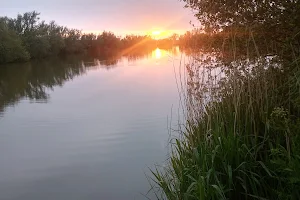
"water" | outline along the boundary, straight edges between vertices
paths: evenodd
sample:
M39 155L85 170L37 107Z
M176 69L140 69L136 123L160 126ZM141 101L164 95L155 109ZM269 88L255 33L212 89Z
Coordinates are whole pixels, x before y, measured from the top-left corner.
M174 68L178 67L180 54L177 49L170 51L157 49L149 54L129 55L118 58L109 58L104 61L82 58L75 58L56 59L45 61L35 61L23 64L13 64L0 67L0 200L79 200L86 199L90 200L109 199L146 199L144 196L150 188L145 175L154 164L159 163L166 159L168 136L171 114L176 118L179 99L175 78ZM172 124L176 125L176 120L172 120Z

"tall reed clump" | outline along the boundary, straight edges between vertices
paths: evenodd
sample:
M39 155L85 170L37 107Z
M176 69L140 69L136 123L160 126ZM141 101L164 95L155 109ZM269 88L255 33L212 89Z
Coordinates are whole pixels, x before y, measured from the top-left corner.
M164 167L159 167L152 171L154 184L153 189L156 193L158 199L180 200L241 199L291 199L300 199L300 70L296 56L293 62L287 62L278 55L268 56L260 55L250 58L238 58L234 56L232 60L225 59L225 55L220 52L219 56L203 60L196 58L187 66L187 92L186 98L187 121L181 133L181 137L174 140L170 157ZM237 54L235 48L232 52L232 56ZM259 47L255 46L255 51L259 53ZM220 70L219 76L212 74Z

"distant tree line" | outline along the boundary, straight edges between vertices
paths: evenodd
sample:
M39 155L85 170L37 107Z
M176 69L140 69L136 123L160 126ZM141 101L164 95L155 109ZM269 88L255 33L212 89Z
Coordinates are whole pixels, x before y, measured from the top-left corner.
M117 36L113 33L104 31L103 33L98 35L90 33L91 34L86 34L79 30L75 29L71 29L57 24L53 21L47 23L39 18L40 13L34 11L22 14L18 14L16 18L0 17L0 63L5 63L23 61L35 58L42 58L59 55L70 54L88 53L93 56L97 56L105 54L120 53L124 52L125 53L129 50L140 48L153 48L160 47L164 48L172 46L176 41L177 36L175 35L169 38L159 40L155 40L148 36L144 36L128 35L123 38Z

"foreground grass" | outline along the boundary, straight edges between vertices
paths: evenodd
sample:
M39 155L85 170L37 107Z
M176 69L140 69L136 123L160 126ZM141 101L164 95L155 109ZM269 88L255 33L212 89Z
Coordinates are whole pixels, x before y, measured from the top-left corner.
M275 57L260 57L253 59L235 60L231 62L223 62L223 78L217 81L217 90L212 90L212 84L206 85L214 77L208 75L209 81L205 81L198 68L208 62L195 62L189 66L188 70L189 77L187 101L187 110L191 113L184 128L180 139L176 139L172 147L172 153L166 166L152 171L155 191L158 199L197 199L201 200L222 199L300 199L300 69L297 62L286 63ZM208 96L210 97L209 101L202 101ZM217 69L209 69L210 72Z

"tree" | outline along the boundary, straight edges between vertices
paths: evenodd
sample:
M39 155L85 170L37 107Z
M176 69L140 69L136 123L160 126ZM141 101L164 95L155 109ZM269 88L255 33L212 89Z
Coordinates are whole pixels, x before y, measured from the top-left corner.
M8 28L7 22L8 18L0 18L0 63L5 63L19 61L25 61L30 59L29 53L28 53L23 45L21 38L13 31Z
M65 46L65 42L63 38L63 32L64 28L63 27L58 25L53 21L51 21L47 27L47 31L50 47L50 51L52 55L58 55L60 52Z
M225 27L236 26L251 26L260 24L267 25L282 25L285 21L291 17L294 18L299 19L299 0L213 0L215 1L207 0L181 0L186 3L186 7L193 9L196 13L195 15L198 19L204 28L208 31L217 31Z
M64 28L63 31L65 46L63 50L64 53L78 53L83 52L83 46L80 40L82 34L80 30L74 29L70 29Z
M285 54L288 59L291 51L293 51L295 55L300 55L300 22L300 1L298 0L213 0L181 0L186 3L186 7L193 9L196 13L195 15L201 24L204 31L209 34L224 33L223 42L229 38L234 40L236 44L240 46L241 49L245 49L248 45L246 41L250 38L254 38L256 45L260 45L269 52L269 49L275 50L273 47L269 48L266 46L278 46L282 47L282 54ZM237 42L237 37L239 42L239 44Z
M31 33L36 31L38 25L39 17L40 13L39 13L35 11L31 12L27 12L22 15L20 14L19 13L16 19L8 19L8 25L9 29L13 30L19 35L26 35L31 34Z
M16 19L9 19L8 21L8 25L10 29L15 31L15 33L19 35L23 42L26 48L29 53L31 58L39 58L48 56L50 54L51 46L48 35L49 31L48 32L49 27L44 21L40 22L40 18L39 17L40 13L34 11L32 12L27 12L22 15L19 14Z
M98 43L98 44L103 46L105 48L115 49L118 48L119 44L119 40L120 41L118 37L111 32L107 32L105 30L102 34L97 37Z
M89 34L83 34L79 29L70 29L66 27L60 26L53 21L46 23L39 18L40 13L33 11L22 14L18 14L16 18L2 18L3 23L2 26L1 40L3 40L0 45L1 51L1 62L12 62L18 60L26 60L29 58L42 58L55 55L63 54L86 53L94 56L115 54L116 52L123 54L133 50L155 48L159 45L166 46L177 41L178 36L174 34L173 38L164 39L160 41L154 40L149 36L142 36L130 35L122 39L114 34L115 33L104 31L101 35Z

